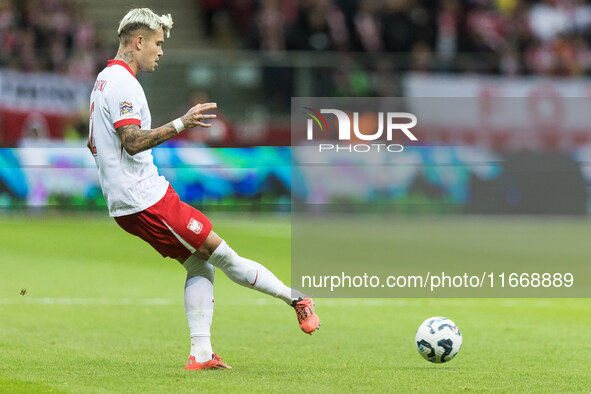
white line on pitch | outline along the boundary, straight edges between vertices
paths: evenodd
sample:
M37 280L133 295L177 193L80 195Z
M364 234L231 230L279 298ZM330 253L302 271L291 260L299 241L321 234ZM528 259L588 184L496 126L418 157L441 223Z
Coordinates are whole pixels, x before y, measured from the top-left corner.
M40 297L23 297L21 298L0 298L0 304L25 304L48 305L147 305L151 306L158 305L171 305L179 303L182 301L163 298L150 298L146 299L124 298L62 298Z
M317 305L323 307L354 306L362 306L367 307L420 305L441 306L462 306L466 307L473 306L492 305L508 307L516 307L526 305L540 307L548 307L553 305L547 300L541 299L534 301L526 299L424 299L355 299L337 298L331 299L324 298L315 300ZM0 298L0 305L20 305L24 304L41 305L77 305L132 306L159 306L182 305L184 299L180 296L176 298L76 298L30 297ZM276 304L281 305L281 301L270 298L243 299L225 299L219 302L220 305L269 305Z

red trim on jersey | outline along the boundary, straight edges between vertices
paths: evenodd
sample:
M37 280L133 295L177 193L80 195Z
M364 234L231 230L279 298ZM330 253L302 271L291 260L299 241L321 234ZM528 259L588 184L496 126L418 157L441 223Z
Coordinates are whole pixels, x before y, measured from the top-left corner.
M131 118L127 118L118 121L114 123L114 128L116 129L122 126L130 125L132 124L137 125L141 127L141 122L139 119Z
M107 68L108 67L115 65L119 65L127 69L134 77L135 78L136 76L131 69L128 64L120 60L108 60Z

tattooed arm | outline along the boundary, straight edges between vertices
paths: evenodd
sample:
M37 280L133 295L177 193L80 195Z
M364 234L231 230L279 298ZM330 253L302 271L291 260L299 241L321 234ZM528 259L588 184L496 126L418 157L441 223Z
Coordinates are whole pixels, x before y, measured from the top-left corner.
M143 151L148 150L168 140L178 134L172 122L165 125L155 129L147 130L141 130L139 126L135 125L127 125L117 128L117 132L121 139L122 145L129 155L134 155ZM202 113L217 107L217 103L207 103L205 104L199 104L191 108L185 115L180 118L186 128L192 128L198 126L208 128L212 124L203 123L202 119L214 119L216 115Z
M133 155L152 148L162 143L175 136L177 133L171 121L170 123L158 128L149 130L140 130L139 125L127 125L117 128L117 133L119 134L123 146L129 155Z

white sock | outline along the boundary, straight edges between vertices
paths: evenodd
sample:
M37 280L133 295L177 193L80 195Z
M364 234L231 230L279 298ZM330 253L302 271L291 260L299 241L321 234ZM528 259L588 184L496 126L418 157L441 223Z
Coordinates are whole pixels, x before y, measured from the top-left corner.
M262 265L258 263L240 256L226 244L223 240L213 253L208 261L212 265L219 268L233 281L243 286L253 288L261 292L283 300L287 304L291 305L294 299L291 294L292 290L280 281L275 275Z
M195 357L195 361L201 363L211 360L213 356L213 352L211 344L210 336L196 336L191 338L191 355Z
M213 352L210 337L210 329L212 321L214 304L213 293L213 284L215 273L215 268L206 262L192 255L183 264L187 270L187 278L184 292L185 310L189 326L191 341L191 350L190 355L194 356L197 362L203 362L211 360Z

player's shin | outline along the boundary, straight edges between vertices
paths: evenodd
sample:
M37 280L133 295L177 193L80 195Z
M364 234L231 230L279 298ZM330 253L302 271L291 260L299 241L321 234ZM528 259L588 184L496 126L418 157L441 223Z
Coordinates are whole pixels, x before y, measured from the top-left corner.
M199 259L195 256L192 256L183 264L187 270L187 277L184 294L185 310L190 330L191 344L191 354L197 362L204 362L211 359L213 352L210 337L210 329L212 321L214 304L213 293L213 284L215 272L215 268L203 260Z
M243 286L253 288L261 292L283 300L290 305L293 301L292 294L292 290L284 284L270 271L262 265L258 263L240 256L223 240L211 256L208 262L213 265L219 268L233 281Z

